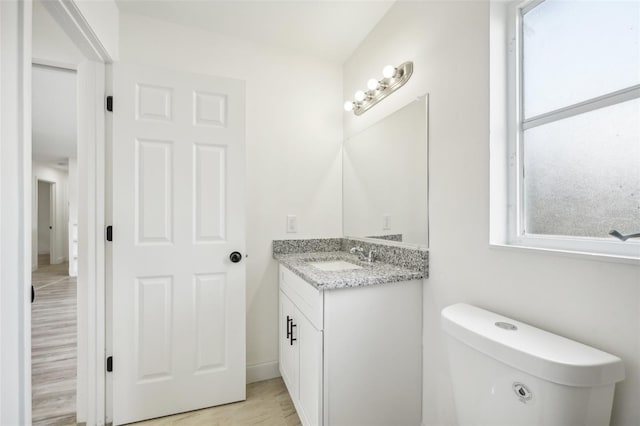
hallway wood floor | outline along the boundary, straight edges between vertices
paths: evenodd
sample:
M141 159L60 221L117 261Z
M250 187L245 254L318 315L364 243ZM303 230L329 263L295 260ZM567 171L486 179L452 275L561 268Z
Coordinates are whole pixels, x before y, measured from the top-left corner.
M68 264L48 265L49 256L39 256L39 268L32 273L32 282L36 291L36 298L32 306L32 407L33 425L59 426L76 424L76 279L68 276Z

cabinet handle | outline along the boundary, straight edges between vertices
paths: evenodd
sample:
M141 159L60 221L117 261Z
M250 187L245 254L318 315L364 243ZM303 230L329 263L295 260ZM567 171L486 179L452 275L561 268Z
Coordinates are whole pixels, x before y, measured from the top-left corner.
M292 332L290 329L290 325L292 322L294 320L287 315L287 334L286 338L288 339L291 337L292 333Z
M298 326L292 322L291 321L291 326L290 341L290 345L293 346L293 342L298 340L296 339L298 338L294 338L293 335L293 328Z

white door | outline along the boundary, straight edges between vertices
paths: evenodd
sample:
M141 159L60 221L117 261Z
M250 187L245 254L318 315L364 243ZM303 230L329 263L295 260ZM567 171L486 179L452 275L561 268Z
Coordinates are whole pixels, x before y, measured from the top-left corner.
M114 67L113 228L113 422L120 424L237 401L245 399L245 218L244 83L240 81L117 63ZM244 258L238 263L231 262L230 253L238 251Z

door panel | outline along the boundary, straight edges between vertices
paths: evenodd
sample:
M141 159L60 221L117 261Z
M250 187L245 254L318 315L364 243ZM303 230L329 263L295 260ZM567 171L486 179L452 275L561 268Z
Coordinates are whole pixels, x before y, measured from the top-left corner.
M226 365L225 343L227 336L225 322L227 315L225 303L226 283L226 276L221 274L194 275L195 290L194 307L193 311L195 316L196 332L196 373L205 373L215 369L224 369Z
M136 139L136 168L135 172L136 206L136 226L138 239L137 244L152 243L172 243L172 187L173 141L157 141Z
M227 184L225 180L226 166L226 150L224 146L194 145L193 155L194 171L194 180L193 187L195 192L194 196L195 204L194 209L195 221L194 239L198 242L224 241L226 236L225 211L225 189Z
M138 382L167 379L171 377L172 371L172 312L173 299L172 294L172 277L166 276L164 277L155 277L137 278L136 283L136 301L135 341L137 345Z
M299 341L300 377L299 378L299 413L303 424L313 426L318 426L322 424L321 417L322 375L323 333L315 328L308 319L301 314L298 315Z
M113 214L113 353L114 425L237 401L245 398L245 263L230 263L229 254L234 251L245 253L245 218L244 83L239 81L118 63L114 68Z

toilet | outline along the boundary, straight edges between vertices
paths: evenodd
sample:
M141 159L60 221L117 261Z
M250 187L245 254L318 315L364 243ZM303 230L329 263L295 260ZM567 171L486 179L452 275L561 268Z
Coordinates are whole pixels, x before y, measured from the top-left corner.
M457 416L459 425L510 426L599 426L609 425L615 385L625 377L624 367L620 358L588 346L471 305L460 303L442 309L442 327L447 336L447 344Z

